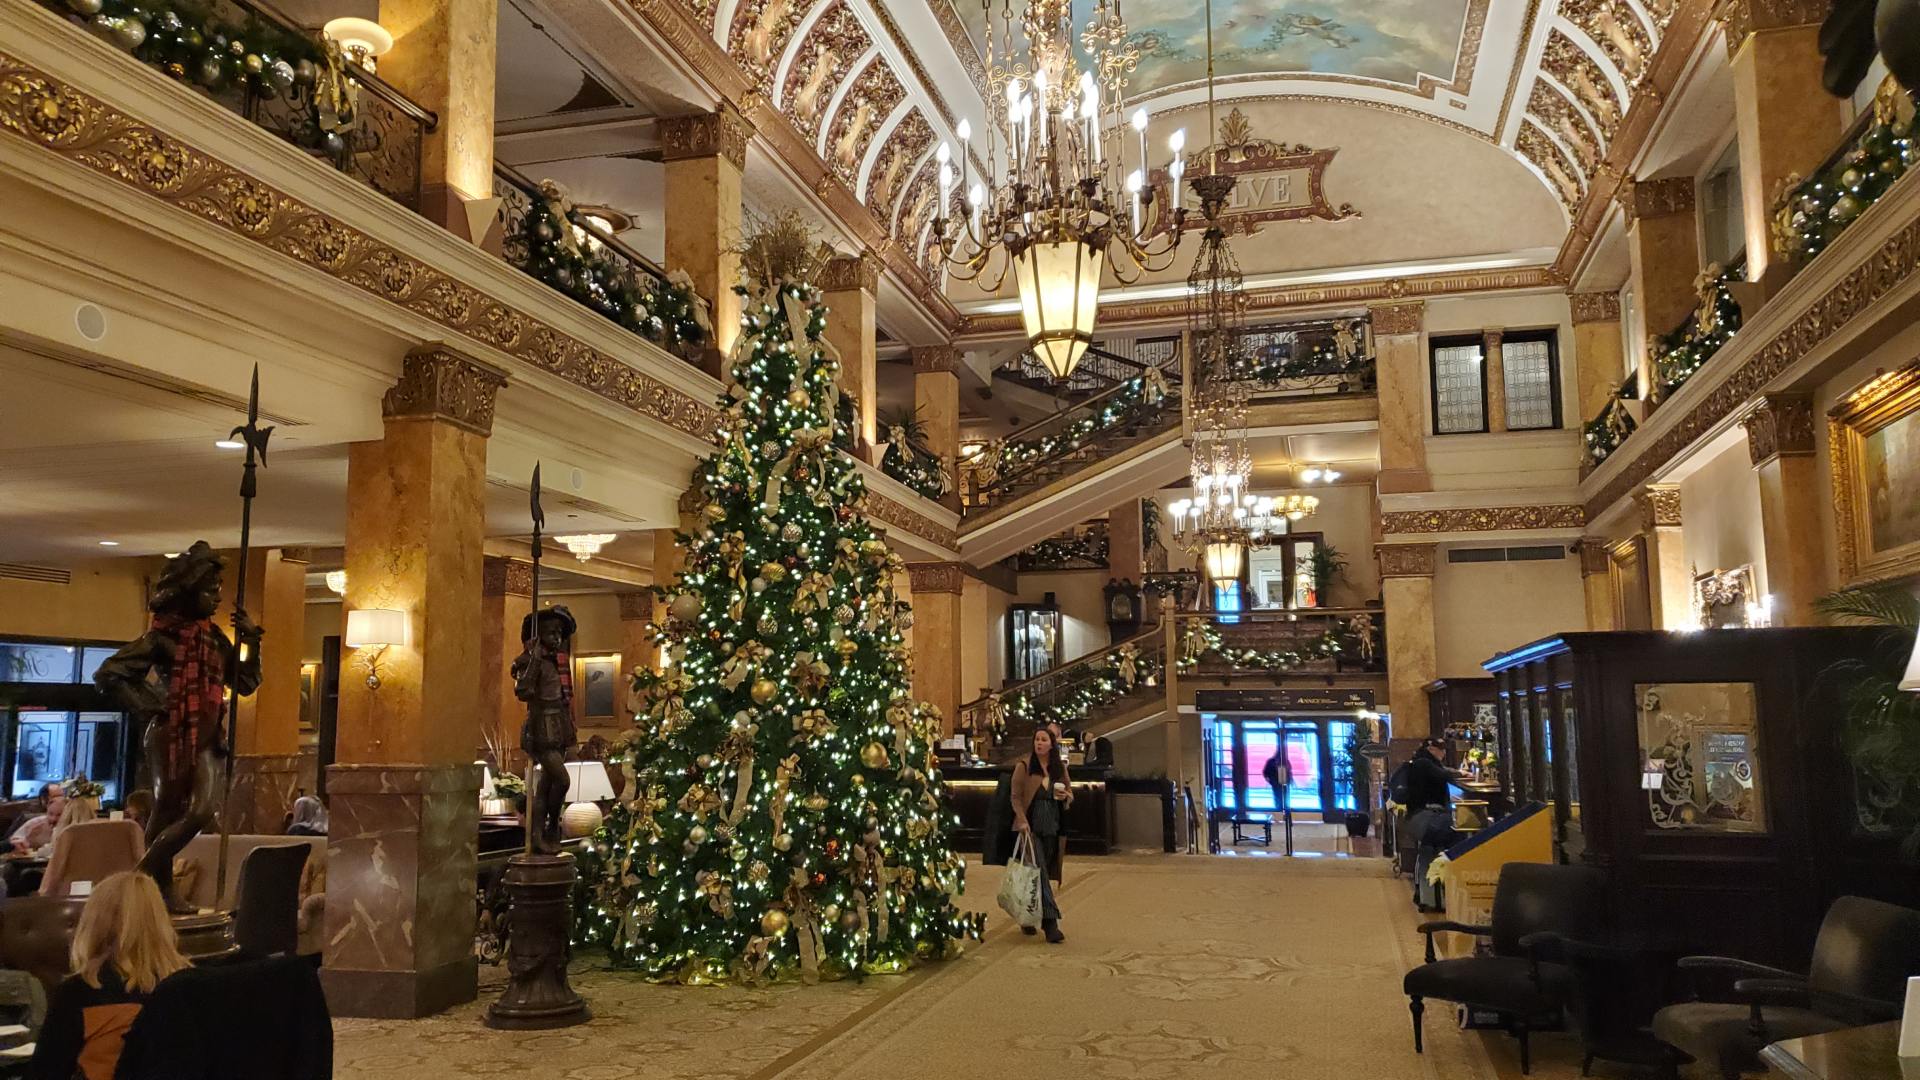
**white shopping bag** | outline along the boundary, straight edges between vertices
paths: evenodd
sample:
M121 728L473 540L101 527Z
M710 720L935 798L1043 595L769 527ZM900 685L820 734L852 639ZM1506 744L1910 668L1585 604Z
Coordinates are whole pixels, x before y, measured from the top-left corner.
M1035 859L1029 834L1021 831L1016 839L997 898L999 905L1022 928L1037 928L1042 920L1042 909L1040 871Z

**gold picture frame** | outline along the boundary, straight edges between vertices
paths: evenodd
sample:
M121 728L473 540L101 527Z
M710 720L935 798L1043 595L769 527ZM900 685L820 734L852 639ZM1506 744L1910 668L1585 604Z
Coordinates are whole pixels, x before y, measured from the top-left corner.
M1896 370L1877 375L1829 411L1828 423L1836 520L1837 556L1841 580L1848 585L1920 575L1920 360Z
M300 701L299 728L304 733L316 732L319 726L320 710L319 676L321 665L318 661L306 661L300 665Z
M616 652L575 655L574 662L576 667L574 693L579 717L583 722L612 721L617 716L625 699L621 684L621 654Z

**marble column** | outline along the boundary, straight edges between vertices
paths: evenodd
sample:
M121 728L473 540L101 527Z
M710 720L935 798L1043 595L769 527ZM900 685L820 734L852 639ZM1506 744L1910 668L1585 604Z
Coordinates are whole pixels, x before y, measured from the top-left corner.
M1379 544L1375 548L1381 578L1386 642L1389 704L1392 717L1392 735L1395 740L1427 738L1430 732L1430 719L1425 687L1438 676L1433 591L1437 547L1433 543Z
M1580 540L1578 546L1587 622L1586 629L1592 631L1607 631L1621 629L1618 625L1618 606L1611 554L1611 545L1602 539L1588 537Z
M400 380L383 398L384 438L349 447L345 560L348 579L344 610L389 609L405 613L406 639L385 649L354 649L341 683L335 763L328 771L331 812L323 981L334 1016L417 1018L476 997L477 972L473 949L479 771L472 763L481 725L483 560L486 448L503 373L444 345L421 346L406 357ZM379 686L368 685L368 663L378 664Z
M1624 340L1620 299L1617 292L1569 293L1577 379L1579 419L1582 424L1597 417L1609 406L1626 375Z
M421 152L421 214L475 244L498 245L497 200L493 193L496 50L499 0L381 0L378 19L394 37L394 48L379 61L379 76L436 117L434 129L424 136Z
M915 374L915 407L918 418L925 429L930 449L938 455L954 485L940 502L957 511L960 507L957 479L960 411L958 369L960 352L950 345L914 346L911 353Z
M912 685L915 696L935 706L941 711L943 735L953 733L962 701L962 598L966 567L958 561L908 564L914 624Z
M1426 462L1424 441L1429 429L1428 385L1431 379L1424 341L1424 302L1374 306L1369 310L1377 367L1381 466L1378 489L1382 493L1428 491L1432 485Z
M509 667L524 649L520 636L523 619L532 611L533 564L504 556L486 556L483 563L482 596L480 695L479 715L484 729L481 741L492 746L499 757L495 766L518 773L524 770L519 744L519 732L525 717L524 705L516 699Z
M1498 329L1488 329L1483 332L1483 376L1486 386L1489 433L1508 431L1503 353L1504 330Z
M734 250L743 237L742 177L752 128L734 107L723 104L719 112L661 118L659 128L664 175L664 205L671 210L665 216L664 244L665 264L669 269L686 271L698 292L710 305L716 340L704 363L710 374L726 379L725 360L738 334L742 299L733 291L740 278L740 258Z
M877 429L877 339L876 302L880 265L879 256L869 252L854 256L837 256L828 263L818 283L829 311L825 339L837 350L840 360L840 392L854 403L856 456L866 459L880 436ZM957 400L954 420L957 426Z
M1766 588L1770 598L1772 623L1783 626L1819 625L1821 621L1814 604L1824 591L1822 569L1824 550L1821 521L1832 510L1828 495L1823 494L1817 474L1812 396L1804 393L1766 394L1743 420L1760 494Z
M1665 336L1693 313L1698 303L1695 281L1701 270L1694 185L1690 176L1622 183L1616 196L1626 216L1631 278L1648 334ZM1657 400L1657 381L1651 369L1652 357L1642 355L1640 377L1643 399L1651 403Z
M1676 485L1656 484L1647 486L1634 494L1640 509L1646 564L1644 568L1648 584L1650 617L1655 629L1691 629L1699 627L1699 618L1693 607L1691 571L1685 555L1680 488Z
M308 560L306 549L262 549L253 549L248 560L247 605L251 617L266 631L261 642L262 683L254 695L241 698L236 709L233 786L224 808L234 832L278 834L298 792L300 765L301 665L305 641L305 576ZM237 570L237 557L229 552L228 582L223 591L223 608L215 618L222 627L228 625L236 583L231 579Z
M641 668L653 668L657 663L658 648L653 639L651 628L653 624L653 597L644 592L625 592L617 595L621 652L621 683L616 694L616 705L623 711L615 718L623 726L637 710L632 691L632 673Z
M1728 0L1719 10L1730 52L1748 278L1770 294L1787 280L1785 269L1768 273L1779 257L1772 252L1771 227L1774 202L1786 177L1810 175L1836 147L1846 123L1845 104L1825 92L1822 77L1823 61L1819 44L1821 26L1831 7L1831 0Z

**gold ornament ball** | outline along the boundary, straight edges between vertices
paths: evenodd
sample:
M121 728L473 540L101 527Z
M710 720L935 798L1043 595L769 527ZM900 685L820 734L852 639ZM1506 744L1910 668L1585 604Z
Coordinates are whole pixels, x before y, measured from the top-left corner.
M852 910L848 910L843 912L841 920L842 925L850 929L855 928L859 926L859 917L857 911Z
M785 911L778 909L769 909L761 918L760 923L762 931L768 936L779 937L785 934L790 924L789 917Z
M829 804L827 798L819 793L813 793L808 796L805 802L805 806L810 810L817 812L826 809Z
M688 836L689 840L696 844L704 843L708 836L708 831L704 826L696 825L689 830Z
M717 522L725 520L727 513L727 508L718 503L709 503L706 508L706 516L712 521Z
M889 758L886 748L876 740L864 745L860 752L860 759L865 766L876 769L884 768L888 763Z
M866 781L864 775L860 773L854 773L850 779L857 786L864 786Z
M849 638L842 638L834 645L843 658L851 658L858 650L859 646L857 642Z
M787 398L789 404L796 408L804 408L810 403L810 397L807 391L803 389L794 389L789 394Z
M774 698L778 691L778 686L770 679L756 679L752 685L750 693L754 701L759 704L765 704Z
M784 833L780 833L774 839L773 843L777 851L785 852L791 849L793 842L793 838L790 834Z

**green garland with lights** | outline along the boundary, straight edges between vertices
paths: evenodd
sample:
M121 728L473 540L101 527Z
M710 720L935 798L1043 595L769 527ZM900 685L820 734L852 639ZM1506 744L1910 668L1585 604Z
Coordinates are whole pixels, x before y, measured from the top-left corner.
M668 659L664 673L640 672L634 682L644 707L622 745L635 779L630 795L596 832L584 872L590 903L576 918L582 941L604 946L615 964L682 983L757 982L791 976L832 978L901 971L919 960L948 956L981 930L982 920L955 907L965 865L947 838L956 822L932 751L942 727L938 712L908 695L907 610L892 591L903 564L860 512L866 487L852 461L832 449L838 364L821 342L828 312L814 287L783 274L746 299L742 335L716 452L698 471L698 526L680 537L687 563L674 585L659 589L668 614L656 633Z
M881 469L884 474L900 481L925 498L939 500L952 488L950 478L940 458L932 452L908 443L890 442L882 460Z
M993 444L983 457L990 458L998 478L1007 479L1015 477L1031 466L1080 448L1095 436L1111 430L1132 425L1159 414L1167 405L1170 395L1161 375L1155 369L1147 375L1137 376L1124 383L1094 411L1077 419L1062 430L1029 439Z
M1920 139L1916 139L1913 119L1901 119L1896 95L1911 96L1889 78L1876 97L1872 119L1845 151L1804 182L1790 176L1784 197L1778 200L1773 221L1774 249L1789 258L1804 261L1814 258L1893 186L1895 182L1920 160Z
M696 352L711 339L705 304L682 271L661 280L615 257L570 205L560 188L547 182L533 198L522 227L529 274L616 323L682 356Z
M1742 324L1742 312L1730 289L1731 282L1742 280L1743 264L1724 269L1715 264L1706 268L1695 283L1701 300L1693 315L1679 327L1653 341L1654 370L1662 388L1662 397L1671 396L1735 335Z
M1264 650L1226 646L1219 627L1207 622L1194 621L1184 632L1178 669L1189 672L1210 658L1216 658L1237 669L1250 669L1279 675L1295 670L1308 663L1340 656L1346 648L1338 632L1330 630L1308 641L1299 649Z
M1583 435L1586 458L1590 465L1597 466L1608 458L1638 427L1631 414L1615 399L1596 417L1584 424Z
M1157 658L1141 655L1135 649L1130 655L1117 650L1109 654L1106 663L1086 665L1077 681L1063 688L1056 687L1043 702L1024 694L1008 694L1002 701L1005 719L1020 721L1025 731L1053 722L1068 728L1078 727L1099 710L1142 687L1154 685L1162 670ZM1002 732L1009 725L1000 723Z

